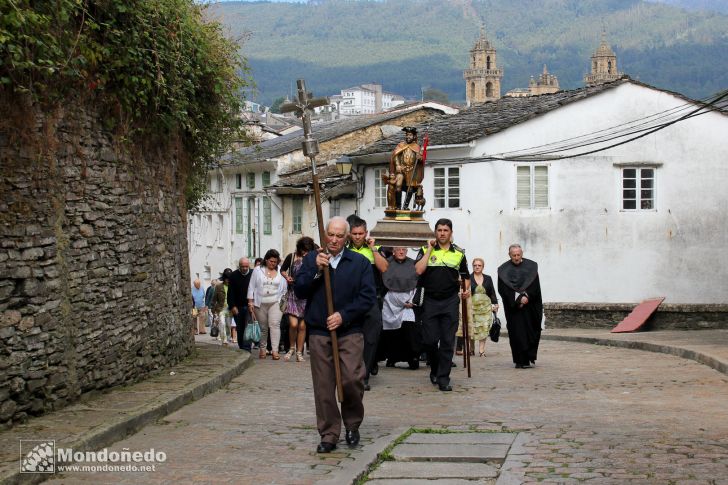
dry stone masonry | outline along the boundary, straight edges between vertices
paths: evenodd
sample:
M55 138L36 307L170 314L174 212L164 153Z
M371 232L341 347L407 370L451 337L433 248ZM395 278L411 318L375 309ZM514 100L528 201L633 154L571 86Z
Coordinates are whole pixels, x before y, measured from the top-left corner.
M80 108L68 106L50 116L4 116L0 120L0 354L0 426L8 426L27 417L63 407L87 393L135 381L158 369L174 364L193 351L193 340L188 315L190 300L185 223L184 174L175 152L147 151L137 145L130 150L102 128L101 116Z

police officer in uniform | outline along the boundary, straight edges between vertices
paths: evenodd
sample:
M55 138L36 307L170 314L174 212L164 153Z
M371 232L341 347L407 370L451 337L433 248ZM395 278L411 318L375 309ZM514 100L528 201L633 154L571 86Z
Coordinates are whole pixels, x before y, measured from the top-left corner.
M459 319L459 300L470 297L470 278L464 250L452 243L452 220L441 218L435 224L435 240L430 240L427 246L422 247L417 256L415 267L417 273L420 277L420 284L424 289L424 298L422 324L422 334L423 345L429 356L430 364L430 380L433 385L438 385L439 391L453 391L449 381ZM460 277L465 281L465 291L460 295Z
M387 260L380 252L381 248L375 245L375 239L367 237L368 233L366 221L355 215L346 218L350 225L350 229L348 249L367 258L372 265L377 292L377 302L366 315L364 326L364 362L366 370L364 385L365 390L370 390L369 375L378 373L378 367L376 359L377 348L382 329L381 308L379 302L382 298L383 286L381 274L387 270L389 264Z

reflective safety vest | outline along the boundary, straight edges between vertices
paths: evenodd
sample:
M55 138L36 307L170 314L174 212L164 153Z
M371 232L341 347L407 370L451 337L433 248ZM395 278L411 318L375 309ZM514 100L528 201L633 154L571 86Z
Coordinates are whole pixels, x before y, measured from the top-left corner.
M433 248L430 254L427 264L428 267L447 267L459 272L460 265L465 255L464 251L456 245L451 244L451 250L445 250L438 248ZM422 248L423 254L426 254L428 247L424 245Z
M357 249L351 245L347 247L352 251L358 253L365 257L369 260L371 264L375 263L374 255L372 249L368 245L364 244L361 248ZM375 246L375 250L379 251L381 246Z

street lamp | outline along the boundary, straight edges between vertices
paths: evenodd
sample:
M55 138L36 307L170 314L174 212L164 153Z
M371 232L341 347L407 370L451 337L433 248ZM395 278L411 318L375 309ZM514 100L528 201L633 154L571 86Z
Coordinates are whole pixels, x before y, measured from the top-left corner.
M337 159L336 163L337 172L341 175L349 175L351 171L353 164L351 160L348 156L344 155Z

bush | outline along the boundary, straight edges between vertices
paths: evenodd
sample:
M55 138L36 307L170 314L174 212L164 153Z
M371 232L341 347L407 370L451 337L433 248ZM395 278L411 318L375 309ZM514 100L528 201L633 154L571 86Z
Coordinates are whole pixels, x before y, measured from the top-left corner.
M143 135L180 135L191 163L186 191L188 209L194 208L204 195L206 174L233 142L243 140L241 112L244 89L250 82L246 60L238 54L239 44L225 36L219 23L204 18L205 7L188 0L0 0L0 87L5 93L24 94L34 102L49 106L77 96L100 104L108 114L107 121L130 139Z

